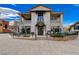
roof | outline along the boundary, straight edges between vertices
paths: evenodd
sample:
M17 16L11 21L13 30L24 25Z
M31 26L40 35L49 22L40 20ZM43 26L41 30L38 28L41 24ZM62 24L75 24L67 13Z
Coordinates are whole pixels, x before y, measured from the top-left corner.
M30 9L30 11L41 11L39 10L47 11L51 11L51 8L48 7L41 4L39 4ZM37 10L34 8L40 7L41 6L48 9L44 10L42 9L44 8L41 8Z
M70 29L76 25L79 24L79 22L74 23L73 25L71 25L69 29Z
M30 13L19 13L20 16L26 20L32 20L30 19L31 17Z
M72 25L70 26L72 27L76 25L77 24L79 24L79 22L77 22Z
M52 14L65 14L62 12L52 12Z
M62 13L63 15L63 12L51 12L51 16L53 16L57 18L59 18Z
M28 13L17 13L23 18L25 19L23 20L31 20L31 16L30 12ZM61 16L59 15L64 13L62 12L51 12L51 16L54 16L58 18L59 17Z

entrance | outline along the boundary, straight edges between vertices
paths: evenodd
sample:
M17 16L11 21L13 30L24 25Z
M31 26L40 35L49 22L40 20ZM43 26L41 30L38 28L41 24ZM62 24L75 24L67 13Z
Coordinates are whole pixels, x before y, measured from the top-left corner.
M38 35L43 35L43 29L44 31L43 26L39 26L38 29Z

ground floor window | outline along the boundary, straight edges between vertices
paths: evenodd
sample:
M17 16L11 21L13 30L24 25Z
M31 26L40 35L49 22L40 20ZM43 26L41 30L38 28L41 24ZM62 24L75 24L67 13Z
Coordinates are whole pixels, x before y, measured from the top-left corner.
M24 28L23 26L21 32L23 33L30 34L31 30L31 27L29 26L25 26Z
M58 26L59 27L55 27L50 30L53 32L61 32L61 28Z
M74 29L75 30L79 30L79 26L75 26Z
M56 27L55 32L60 32L60 30L61 29L57 28Z

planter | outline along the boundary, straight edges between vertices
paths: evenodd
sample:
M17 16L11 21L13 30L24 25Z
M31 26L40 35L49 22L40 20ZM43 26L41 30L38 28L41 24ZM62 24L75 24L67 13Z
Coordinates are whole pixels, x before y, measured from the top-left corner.
M30 34L26 34L24 35L22 36L24 37L30 37Z
M59 41L63 41L63 38L65 37L53 37L53 40Z
M76 39L78 35L67 35L69 36L65 36L64 39L65 40L72 40Z
M67 35L69 36L59 37L52 37L53 40L60 41L64 41L75 40L77 37L77 35Z

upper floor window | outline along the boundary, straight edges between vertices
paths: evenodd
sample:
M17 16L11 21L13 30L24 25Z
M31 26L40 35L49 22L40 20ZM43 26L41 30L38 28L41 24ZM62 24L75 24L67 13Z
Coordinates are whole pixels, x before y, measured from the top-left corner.
M44 20L43 16L43 12L41 11L39 11L37 12L38 16L38 21L43 21Z
M56 20L56 17L55 16L51 16L51 20Z

